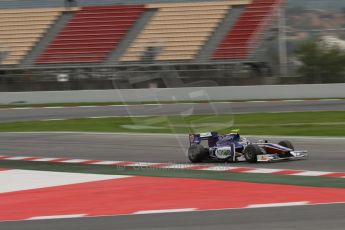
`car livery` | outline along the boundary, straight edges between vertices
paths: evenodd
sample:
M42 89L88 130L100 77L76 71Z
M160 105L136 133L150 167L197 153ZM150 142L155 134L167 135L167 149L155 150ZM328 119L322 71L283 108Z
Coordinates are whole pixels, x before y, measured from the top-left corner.
M281 140L278 144L270 143L266 140L254 142L244 137L240 137L239 130L233 130L231 133L220 135L216 132L211 132L196 134L189 134L189 142L188 157L191 162L197 163L209 160L214 160L226 162L231 162L246 161L251 163L262 162L269 162L282 160L305 159L309 156L306 150L302 150L296 151L292 143L287 140ZM202 146L202 142L206 142L207 147Z

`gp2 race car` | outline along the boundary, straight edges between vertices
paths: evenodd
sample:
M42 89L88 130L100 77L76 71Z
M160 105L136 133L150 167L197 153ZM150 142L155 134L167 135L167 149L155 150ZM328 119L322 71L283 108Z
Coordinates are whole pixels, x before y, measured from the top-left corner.
M304 150L298 151L295 150L293 144L287 140L281 140L278 144L270 143L266 140L262 141L253 142L244 137L240 137L239 130L234 130L230 133L219 136L217 132L212 132L196 134L189 134L189 141L190 145L188 151L188 158L193 163L197 163L212 160L224 162L233 162L246 161L250 163L263 162L270 162L282 160L300 159L304 159L308 157L308 153ZM204 147L201 143L206 140L208 147Z

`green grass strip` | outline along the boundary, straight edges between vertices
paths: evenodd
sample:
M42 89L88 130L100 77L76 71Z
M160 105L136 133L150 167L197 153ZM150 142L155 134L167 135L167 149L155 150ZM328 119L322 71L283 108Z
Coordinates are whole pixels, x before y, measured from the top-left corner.
M208 179L213 180L238 181L259 183L280 184L303 186L324 187L341 188L345 188L345 179L338 178L316 177L284 175L265 174L243 173L217 172L197 170L166 169L138 167L116 166L88 165L82 164L55 163L49 162L32 162L22 161L0 160L0 167L5 168L48 171L70 172L98 174L123 175L133 175L142 176L163 177L186 178Z
M230 131L235 128L240 128L242 134L259 135L286 135L309 136L345 136L345 111L327 111L325 112L296 112L274 113L233 114L221 115L196 115L174 116L125 117L103 118L92 119L88 118L63 120L19 122L1 123L0 128L0 132L27 131L69 131L92 132L122 132L145 133L195 133L209 131L217 131L221 133L225 133Z

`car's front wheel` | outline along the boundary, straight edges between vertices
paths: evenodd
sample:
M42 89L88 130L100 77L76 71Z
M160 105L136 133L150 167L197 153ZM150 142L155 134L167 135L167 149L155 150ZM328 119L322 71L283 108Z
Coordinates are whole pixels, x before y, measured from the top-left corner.
M243 154L244 154L245 159L250 163L256 163L257 161L257 155L261 155L262 153L262 152L261 148L257 145L253 144L249 144L244 150Z

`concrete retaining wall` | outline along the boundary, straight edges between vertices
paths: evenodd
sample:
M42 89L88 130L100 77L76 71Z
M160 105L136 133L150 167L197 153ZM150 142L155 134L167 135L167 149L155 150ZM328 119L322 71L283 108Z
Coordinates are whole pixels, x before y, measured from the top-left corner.
M129 102L146 101L169 101L210 100L250 100L283 99L306 98L345 98L345 84L309 84L307 85L273 85L251 86L237 86L215 87L176 88L152 89L132 89L110 90L90 90L68 91L52 91L30 92L0 92L0 104L19 103L60 103L83 102L118 102L125 101Z

